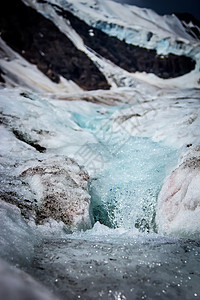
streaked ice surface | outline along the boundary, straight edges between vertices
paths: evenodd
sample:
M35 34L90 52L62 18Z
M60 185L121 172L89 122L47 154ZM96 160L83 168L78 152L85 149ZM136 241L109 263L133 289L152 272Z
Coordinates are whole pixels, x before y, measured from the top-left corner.
M180 240L173 238L161 237L157 235L138 235L133 232L128 234L118 229L110 229L100 223L96 223L93 229L86 232L72 235L65 238L61 238L47 239L40 244L35 249L35 259L30 271L33 276L39 279L45 285L50 287L52 291L62 299L126 299L135 300L142 299L157 300L178 299L183 300L199 299L200 295L200 258L199 253L200 249L200 245L199 241L186 240Z

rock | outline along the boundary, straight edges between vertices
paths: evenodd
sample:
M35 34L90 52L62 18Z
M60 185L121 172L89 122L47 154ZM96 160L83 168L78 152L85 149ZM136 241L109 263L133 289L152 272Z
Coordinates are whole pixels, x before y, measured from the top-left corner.
M89 196L87 188L89 176L74 160L67 158L63 158L59 156L55 156L41 161L27 162L20 175L22 181L29 186L31 193L35 195L35 203L36 223L42 224L47 219L51 218L57 221L62 221L70 229L85 229L91 226L89 214L90 194Z
M158 228L159 233L166 234L170 234L179 236L184 237L199 237L200 229L200 220L199 216L200 212L200 188L199 184L200 180L200 151L199 147L198 147L188 152L182 159L183 160L180 166L176 168L166 180L163 186L159 196L157 210L157 215L156 217Z
M0 12L0 29L2 33L1 37L8 45L22 56L28 61L38 67L38 69L54 82L58 84L61 76L68 80L72 80L85 90L106 89L110 88L105 77L92 61L82 51L78 50L70 40L49 20L31 8L26 5L21 1L8 1L7 5L2 6ZM6 21L12 18L12 22Z

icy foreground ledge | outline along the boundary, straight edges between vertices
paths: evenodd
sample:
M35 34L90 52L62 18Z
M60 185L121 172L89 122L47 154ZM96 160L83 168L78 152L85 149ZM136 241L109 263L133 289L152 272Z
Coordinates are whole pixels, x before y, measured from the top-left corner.
M0 260L0 298L3 299L10 300L17 299L24 300L28 299L35 300L56 300L56 297L52 295L51 294L46 288L42 286L30 276L24 272L16 268L11 266L4 262L5 261Z
M169 234L179 236L194 237L199 237L200 231L200 195L199 191L200 175L200 147L198 147L187 153L179 167L176 168L166 180L160 193L158 201L157 214L157 223L159 228L159 232L165 234Z
M19 264L23 266L28 265L31 261L33 256L34 248L33 248L35 241L35 235L31 227L27 223L21 215L21 210L14 205L5 202L0 199L0 213L1 227L0 250L0 257L11 262L15 264Z

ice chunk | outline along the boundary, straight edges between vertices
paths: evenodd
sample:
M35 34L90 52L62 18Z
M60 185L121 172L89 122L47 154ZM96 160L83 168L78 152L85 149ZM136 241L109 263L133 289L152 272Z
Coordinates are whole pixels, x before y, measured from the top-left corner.
M164 185L160 193L158 203L156 220L158 225L159 233L166 234L170 234L178 236L187 237L199 237L200 231L200 195L200 152L198 148L192 150L183 158L184 160L180 166L174 170L171 174L166 180Z
M56 297L51 294L46 288L41 285L31 277L31 276L24 272L16 268L11 266L4 262L5 261L0 260L0 299L12 300L14 299L19 300L25 300L29 299L34 300L56 300Z
M31 228L22 217L20 209L14 205L7 203L0 199L0 229L1 227L0 234L0 257L10 262L22 265L26 265L30 263L33 256L35 237L33 230Z

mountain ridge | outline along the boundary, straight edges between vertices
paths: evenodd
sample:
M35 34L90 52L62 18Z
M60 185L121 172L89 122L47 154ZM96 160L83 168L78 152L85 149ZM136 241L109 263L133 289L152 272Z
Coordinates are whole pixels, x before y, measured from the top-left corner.
M14 2L13 8L7 2L7 11L4 7L1 11L1 38L14 50L30 63L37 66L38 70L53 82L65 86L65 90L72 90L75 85L79 88L86 90L107 89L116 86L132 86L135 79L133 75L137 73L152 73L161 78L166 79L176 78L188 73L198 71L198 59L200 44L196 39L187 33L189 27L185 28L175 16L164 16L163 18L152 11L135 7L129 12L129 6L117 4L111 1L104 3L92 0L86 2L80 1L42 0L36 1L28 0ZM12 69L5 60L5 54L0 55L1 82L5 84L10 81L9 77ZM175 32L170 33L175 23L176 32L181 32L182 37ZM113 7L116 8L114 17L109 20L109 14L113 13ZM119 8L123 8L122 16L118 21ZM99 14L98 20L91 15L93 11ZM163 20L159 27L155 25L155 20ZM154 24L146 32L145 24ZM123 18L127 13L127 22ZM81 19L86 10L86 17ZM121 83L126 76L126 83ZM130 26L132 14L134 18ZM14 75L12 81L17 81ZM10 17L14 22L9 22ZM136 29L136 21L139 22ZM136 42L140 37L140 43ZM174 40L174 48L171 46ZM158 32L154 31L157 27Z

